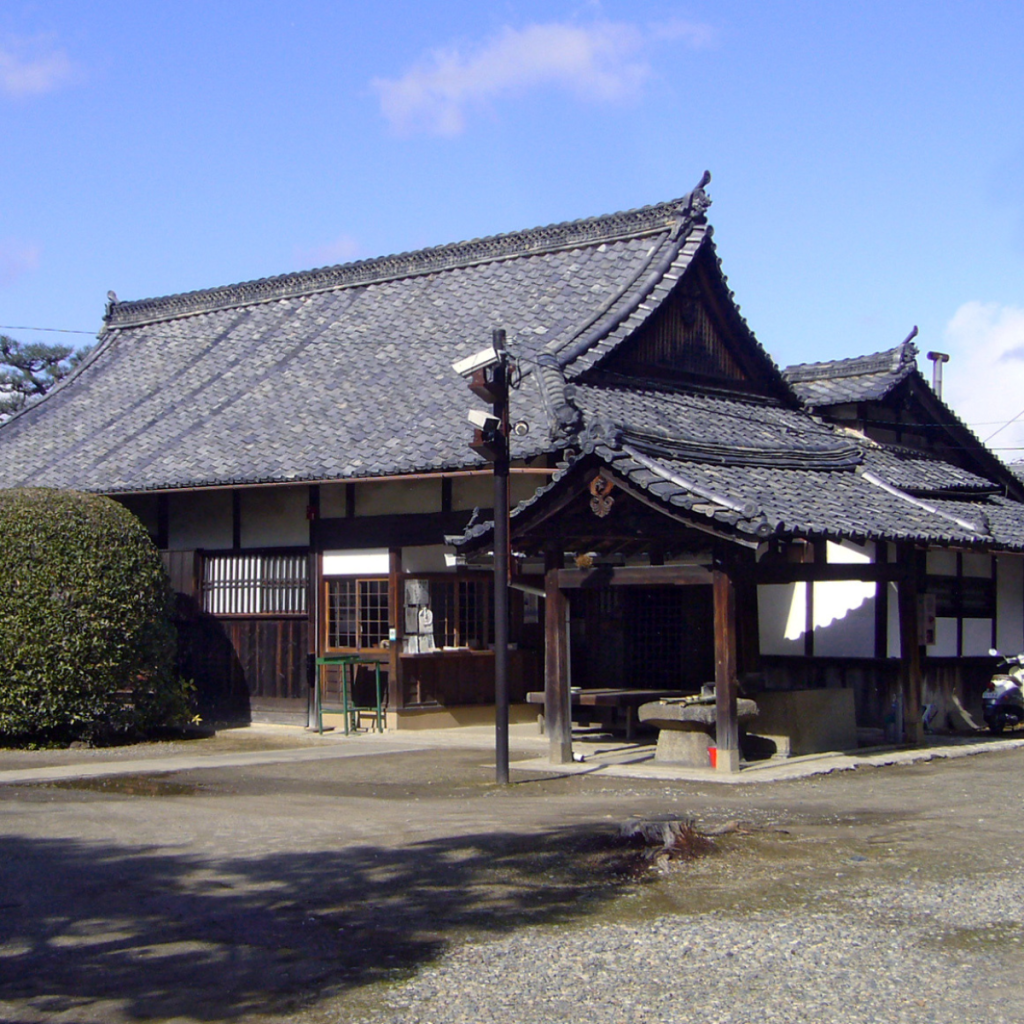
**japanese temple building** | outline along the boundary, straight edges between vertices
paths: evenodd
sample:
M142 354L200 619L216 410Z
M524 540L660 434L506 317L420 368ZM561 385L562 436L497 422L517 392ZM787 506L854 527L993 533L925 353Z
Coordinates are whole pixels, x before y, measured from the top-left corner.
M881 730L898 705L907 739L919 738L924 707L932 729L949 728L976 704L992 648L1024 648L1024 486L946 407L919 373L911 340L876 355L779 369L758 343L729 291L712 238L705 181L682 199L627 212L170 297L109 303L97 348L70 378L0 428L0 485L72 488L111 495L139 515L164 554L179 601L182 670L197 680L210 716L305 720L315 688L338 685L316 658L353 653L384 668L389 729L485 720L493 704L491 467L470 449L466 409L475 401L451 366L504 329L515 361L511 539L513 559L511 688L515 715L526 718L528 690L562 700L570 685L692 690L717 682L720 750L739 749L729 705L739 691L850 690L858 727Z

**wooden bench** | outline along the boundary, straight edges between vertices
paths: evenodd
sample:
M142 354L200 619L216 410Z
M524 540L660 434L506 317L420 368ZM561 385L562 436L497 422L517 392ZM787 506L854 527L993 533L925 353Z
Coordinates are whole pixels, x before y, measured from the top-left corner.
M590 708L595 709L598 718L613 732L620 727L620 719L624 719L622 726L627 740L633 739L637 722L637 709L643 704L668 698L686 696L690 691L617 688L571 688L571 702L574 707ZM545 705L545 691L531 691L526 696L528 704Z

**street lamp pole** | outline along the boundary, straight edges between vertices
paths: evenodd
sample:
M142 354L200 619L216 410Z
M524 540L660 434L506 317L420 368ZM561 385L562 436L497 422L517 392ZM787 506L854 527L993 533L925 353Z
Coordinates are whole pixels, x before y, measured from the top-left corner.
M510 550L509 539L509 396L513 367L506 345L506 335L503 329L494 329L491 346L454 364L453 369L467 380L470 392L491 405L491 414L471 409L469 419L476 428L470 447L493 464L494 498L494 669L495 681L496 777L499 784L509 783L509 638L509 604L508 595Z
M495 370L495 403L491 409L500 422L497 455L493 465L494 487L494 529L495 709L496 780L501 786L509 783L509 685L508 680L509 658L509 586L509 369L504 330L496 329L493 333L493 346L501 360Z

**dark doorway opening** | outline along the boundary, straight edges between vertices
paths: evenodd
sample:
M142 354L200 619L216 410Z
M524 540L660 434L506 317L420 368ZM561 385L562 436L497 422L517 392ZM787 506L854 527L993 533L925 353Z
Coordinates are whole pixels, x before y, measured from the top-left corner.
M639 587L626 586L576 590L570 592L572 685L585 688L610 687L698 691L702 685L714 681L714 629L712 592L710 586L673 586Z

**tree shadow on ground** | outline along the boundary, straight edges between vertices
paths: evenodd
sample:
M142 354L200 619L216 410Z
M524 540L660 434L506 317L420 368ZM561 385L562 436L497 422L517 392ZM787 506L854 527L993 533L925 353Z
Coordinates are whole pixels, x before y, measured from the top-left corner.
M0 837L0 1003L37 1014L73 1013L99 1001L114 1000L127 1018L220 1020L254 1013L283 1012L377 980L399 977L436 958L450 939L466 933L500 933L531 924L565 922L609 899L628 881L612 836L586 827L567 827L535 833L483 833L400 846L365 846L332 852L280 853L225 859L137 847Z

